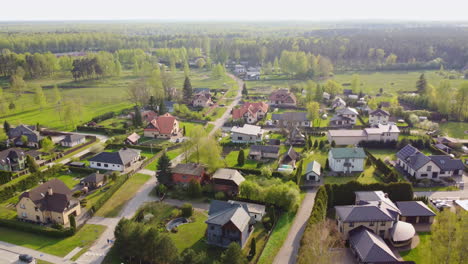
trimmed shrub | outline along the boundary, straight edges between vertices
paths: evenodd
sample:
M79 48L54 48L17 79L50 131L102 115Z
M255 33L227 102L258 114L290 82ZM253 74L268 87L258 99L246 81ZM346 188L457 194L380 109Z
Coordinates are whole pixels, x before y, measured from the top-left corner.
M193 213L193 209L192 204L188 203L186 203L181 207L182 215L183 217L187 218L191 217Z
M50 237L61 238L68 237L74 235L75 231L74 229L66 228L67 229L58 230L53 228L45 227L15 220L0 219L0 226L2 227L15 229L21 231L33 233Z

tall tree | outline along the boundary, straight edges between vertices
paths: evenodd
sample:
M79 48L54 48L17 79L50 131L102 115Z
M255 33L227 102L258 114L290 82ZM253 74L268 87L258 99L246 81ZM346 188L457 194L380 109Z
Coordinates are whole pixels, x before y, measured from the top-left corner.
M184 100L186 100L187 101L191 99L193 91L192 86L190 80L188 76L186 76L184 81L183 90L183 94Z
M156 173L158 182L165 185L170 185L172 182L171 163L169 157L168 157L166 152L164 151L161 156L158 160L158 164Z
M27 166L30 172L30 173L34 173L39 171L39 167L35 160L34 159L34 158L29 155L27 155L26 160Z
M167 114L167 109L165 104L163 100L162 100L159 105L159 110L158 114L161 115L165 114L166 112Z
M248 262L246 257L243 252L239 244L235 242L232 242L228 247L221 257L221 263L226 264L245 264Z
M424 74L421 74L416 84L417 91L421 94L424 94L427 88L427 84L428 85Z
M26 84L22 77L18 75L12 75L10 79L10 87L17 97L21 96L23 92L26 87Z
M40 85L35 85L34 88L34 100L35 104L39 106L42 111L43 108L46 104L46 98L42 88Z
M311 102L307 104L307 117L313 124L314 120L315 120L320 117L319 115L320 105L316 102Z
M161 76L161 72L159 66L156 66L154 70L153 70L149 79L148 82L151 88L152 92L152 93L156 98L158 100L164 100L165 96L165 91L163 83Z
M237 165L241 167L244 165L245 161L245 156L244 151L245 150L241 149L238 154L237 161Z
M247 87L245 82L244 81L242 91L242 95L248 96L248 92Z
M53 88L53 94L52 103L55 104L56 104L62 100L61 92L60 91L56 83Z
M5 134L9 135L8 134L8 133L11 127L8 121L6 119L3 124L3 127Z
M143 125L143 121L140 109L138 106L134 106L134 112L133 121L133 125L136 127L141 127Z

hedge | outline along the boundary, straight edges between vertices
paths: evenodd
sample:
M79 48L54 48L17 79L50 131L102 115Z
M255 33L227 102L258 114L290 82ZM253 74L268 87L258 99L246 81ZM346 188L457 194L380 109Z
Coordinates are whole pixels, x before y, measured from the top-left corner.
M102 127L98 127L82 126L78 126L76 127L77 131L86 132L98 132L108 134L127 134L129 130L125 129L110 128Z
M93 204L91 212L94 213L101 208L118 189L128 180L130 176L127 174L118 177L114 184L107 190L103 196L102 196Z
M116 115L115 112L109 112L105 113L101 115L95 117L90 120L97 123L98 123L104 120L106 120L112 118Z
M380 190L384 192L384 193L388 193L389 197L392 201L412 201L414 196L413 189L411 183L405 182L391 183L387 184L383 183L363 184L356 181L352 181L345 184L339 184L341 185L334 184L326 186L327 194L330 198L328 204L328 208L331 208L337 205L351 205L355 203L355 191L376 191Z
M75 230L68 228L61 230L56 229L42 226L24 222L21 222L17 220L0 219L0 226L2 227L15 229L21 231L33 233L50 237L59 238L63 238L75 235Z
M230 169L234 169L239 171L245 174L257 175L261 175L261 171L260 169L248 168L230 167L228 168ZM277 171L273 171L272 174L273 177L279 178L283 178L283 174L282 173Z
M155 147L136 145L117 144L109 144L105 147L108 149L115 149L128 148L137 149L145 151L153 151L153 153L156 153L162 150L163 149L159 147Z
M318 189L315 198L313 207L310 218L309 219L308 225L317 223L323 221L326 217L327 211L328 205L327 207L328 201L328 196L327 192L326 187L322 185Z
M13 172L9 171L0 171L0 184L5 184L11 181L13 176Z
M72 172L80 173L84 173L91 174L97 172L95 171L99 171L97 169L84 167L84 168L82 167L68 166L68 169Z

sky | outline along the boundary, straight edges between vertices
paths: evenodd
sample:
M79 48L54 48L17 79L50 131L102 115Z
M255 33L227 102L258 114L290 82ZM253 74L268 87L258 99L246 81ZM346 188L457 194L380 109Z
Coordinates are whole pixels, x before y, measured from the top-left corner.
M409 20L442 21L467 20L468 0L285 0L281 1L277 0L81 0L77 1L65 0L0 0L0 21L23 20L132 20L272 20L310 20L314 21L329 20Z

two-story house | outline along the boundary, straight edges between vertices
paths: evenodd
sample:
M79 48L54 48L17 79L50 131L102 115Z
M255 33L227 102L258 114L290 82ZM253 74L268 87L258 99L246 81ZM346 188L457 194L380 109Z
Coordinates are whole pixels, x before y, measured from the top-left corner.
M271 159L275 160L278 159L279 155L279 149L280 147L276 145L252 145L250 148L249 155L248 153L248 158L254 160L260 160Z
M270 105L277 106L295 107L297 104L297 99L295 95L286 88L282 88L273 92L269 97Z
M208 244L226 248L232 243L237 243L242 247L245 245L253 229L253 222L246 207L240 204L223 202L218 205L218 201L212 201L209 211L208 218L205 222L208 226L206 232L206 241Z
M245 102L240 108L236 108L232 110L232 119L235 120L243 120L247 123L250 124L254 124L259 121L263 119L266 115L268 111L269 107L267 103L261 102Z
M20 125L14 128L10 128L7 134L8 134L8 144L12 143L16 146L24 146L36 148L39 148L39 143L42 138L42 137L39 132L36 128L35 126ZM26 140L26 142L22 141Z
M144 136L147 137L157 138L161 138L170 139L168 138L179 136L180 131L179 128L179 123L177 119L169 113L159 116L151 121L148 125L144 130Z
M379 123L377 127L367 128L359 130L346 129L332 130L328 131L327 135L329 142L334 142L338 145L356 145L361 142L372 141L380 141L382 142L397 141L399 136L400 132L399 128L394 123L390 123L386 125L380 124Z
M464 165L461 160L452 158L451 156L445 155L434 155L428 156L421 152L416 148L410 145L408 145L397 152L397 164L400 168L411 176L420 179L439 179L444 177L461 176L464 172Z
M347 104L346 103L341 97L335 97L332 102L331 104L331 108L336 109L338 109L346 107Z
M390 116L389 112L379 108L375 110L370 112L369 115L369 125L376 126L380 124L381 124L385 125L389 123L389 120Z
M366 154L362 148L331 148L328 155L329 166L332 171L336 172L347 173L360 172L364 171L364 162L366 158Z
M20 195L19 200L16 206L18 217L21 220L45 224L50 223L57 223L63 225L67 225L69 222L69 216L72 215L77 216L81 214L81 209L79 201L72 196L72 191L61 181L57 179L52 179L35 188Z
M102 152L89 159L90 166L91 168L108 170L117 171L123 172L130 168L137 162L140 160L140 156L141 150L127 148L123 148L116 152Z
M231 130L231 141L234 143L255 143L260 142L263 140L264 130L259 126L252 125L248 124L244 124L243 127L234 126Z
M179 184L183 184L185 185L189 183L193 180L198 182L201 183L205 176L205 169L203 165L195 163L189 163L185 164L179 163L181 164L178 164L171 170L172 174L172 179L174 183Z
M197 107L207 107L212 105L213 103L211 97L211 93L207 92L201 92L203 93L198 93L193 95L192 102L192 106Z
M11 149L7 149L0 152L0 170L9 171L20 171L26 168L26 156L27 156L23 150L16 148L9 148Z
M284 112L286 113L276 114L272 114L272 120L275 125L280 128L302 127L310 127L312 123L311 122L307 117L307 113L305 112Z
M335 116L330 119L330 126L346 126L355 125L356 123L357 118L359 114L356 109L348 107L344 108L341 108L337 110Z

